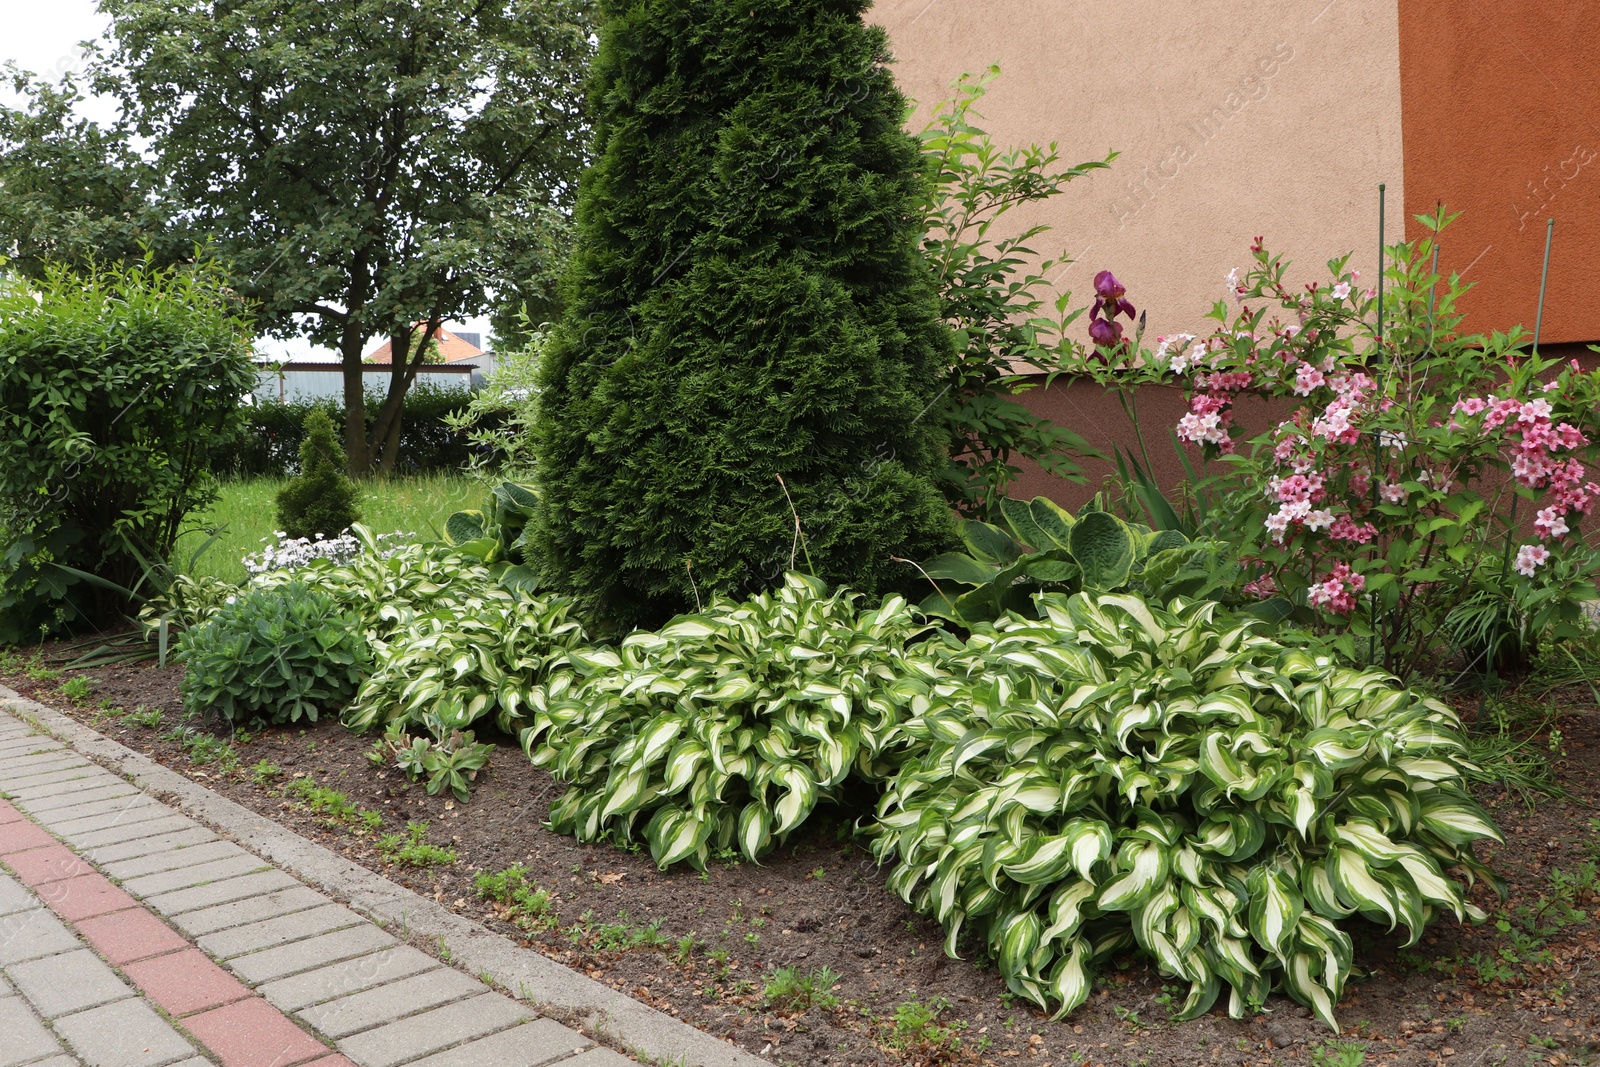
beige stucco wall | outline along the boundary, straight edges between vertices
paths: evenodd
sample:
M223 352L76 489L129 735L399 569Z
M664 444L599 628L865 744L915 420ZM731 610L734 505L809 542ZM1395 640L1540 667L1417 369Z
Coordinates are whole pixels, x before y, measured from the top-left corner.
M895 73L903 90L920 103L912 127L919 129L956 76L999 63L1003 71L981 106L990 132L1001 145L1059 142L1065 163L1121 154L1111 168L1077 180L1057 199L1013 214L1016 226L1045 221L1055 228L1036 244L1041 254L1069 253L1078 261L1053 279L1085 303L1096 270L1113 269L1140 310L1149 310L1148 336L1205 327L1204 314L1224 293L1228 269L1247 264L1254 234L1305 269L1291 278L1321 279L1326 260L1353 250L1352 264L1369 277L1377 256L1377 184L1387 182L1391 241L1403 203L1399 49L1397 0L1148 0L1142 3L1095 4L1057 0L879 0L868 19L887 28L896 58Z

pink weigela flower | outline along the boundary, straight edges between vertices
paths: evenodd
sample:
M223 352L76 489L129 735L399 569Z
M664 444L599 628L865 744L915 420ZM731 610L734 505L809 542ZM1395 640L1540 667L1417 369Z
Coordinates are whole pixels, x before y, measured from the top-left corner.
M1525 544L1519 548L1515 561L1515 568L1519 574L1528 577L1533 577L1536 571L1546 563L1550 555L1549 549L1541 545L1531 544Z

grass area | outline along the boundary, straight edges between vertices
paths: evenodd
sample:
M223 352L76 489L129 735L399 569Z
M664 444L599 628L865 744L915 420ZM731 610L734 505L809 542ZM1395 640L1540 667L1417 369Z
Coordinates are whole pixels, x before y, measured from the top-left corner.
M271 537L276 528L276 497L287 478L263 477L223 482L220 497L211 508L192 517L191 524L201 528L183 535L178 542L175 563L195 576L210 575L232 582L243 582L247 576L241 562L244 556L261 551L263 538ZM446 518L455 511L482 506L485 491L480 483L464 475L437 473L361 482L361 522L379 533L407 531L429 538L439 536ZM205 542L209 528L222 528L222 535L189 567L189 556Z

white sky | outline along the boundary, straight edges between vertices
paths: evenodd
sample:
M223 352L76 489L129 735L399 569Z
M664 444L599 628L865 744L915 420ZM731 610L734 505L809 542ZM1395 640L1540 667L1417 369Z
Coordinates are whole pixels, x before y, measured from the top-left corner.
M98 12L96 0L0 0L0 65L10 61L20 67L53 80L70 71L81 70L83 63L79 42L101 36L110 20ZM301 341L288 342L262 338L257 347L263 354L278 358L334 358L333 353ZM115 103L96 98L85 103L81 113L97 122L109 122L116 118ZM486 317L446 323L447 329L479 332L486 343L490 339L489 324ZM0 104L16 107L21 101L8 82L0 88ZM374 338L368 345L375 348L382 341Z

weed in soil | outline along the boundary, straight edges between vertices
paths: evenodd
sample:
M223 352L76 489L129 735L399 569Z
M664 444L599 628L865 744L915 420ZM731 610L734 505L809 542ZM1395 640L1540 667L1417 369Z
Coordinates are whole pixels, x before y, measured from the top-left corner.
M412 821L408 825L405 833L392 833L379 838L376 847L379 854L386 862L414 868L425 868L453 865L457 860L456 851L427 843L428 823Z

